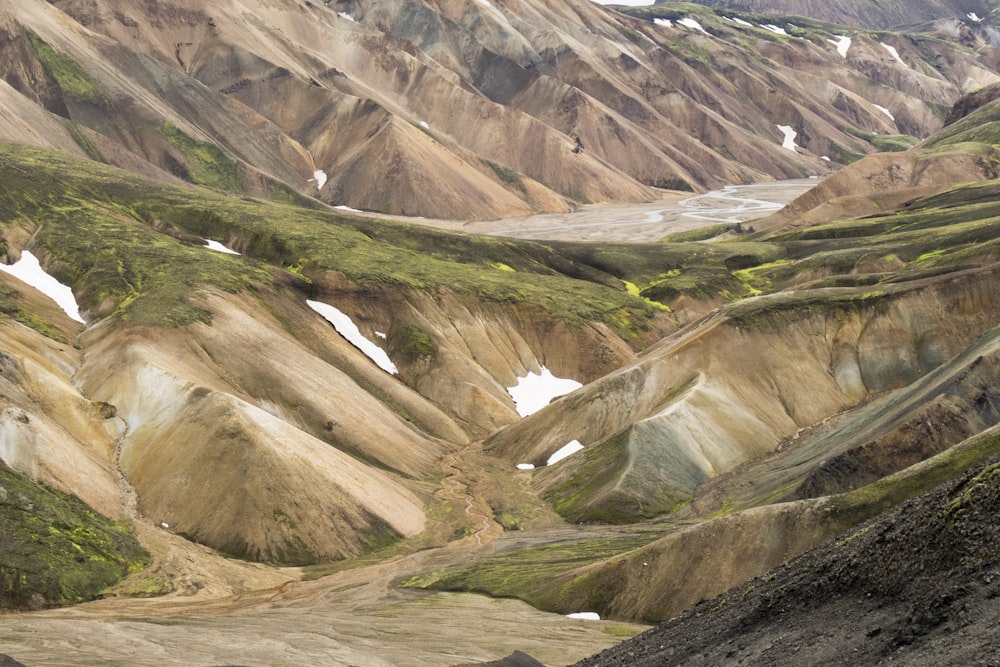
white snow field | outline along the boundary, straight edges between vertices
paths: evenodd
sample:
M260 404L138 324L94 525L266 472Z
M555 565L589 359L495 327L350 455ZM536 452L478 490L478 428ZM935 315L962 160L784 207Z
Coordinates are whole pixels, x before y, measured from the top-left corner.
M241 255L241 253L237 252L218 242L210 239L205 240L205 247L210 250L224 254Z
M838 40L828 39L828 42L834 45L840 55L846 59L849 50L852 43L852 38L848 37L849 36L837 35Z
M786 125L775 125L784 135L782 146L784 148L794 152L796 149L796 145L794 141L798 133L790 126Z
M551 400L580 388L582 384L575 380L555 377L548 369L543 366L540 374L530 373L525 377L518 378L518 384L506 389L514 401L516 410L520 416L524 417L534 413L546 406Z
M359 329L349 316L333 306L319 301L307 300L309 307L322 316L332 325L340 335L357 348L382 369L391 374L398 374L397 368L383 349L360 333Z
M22 250L20 259L12 265L0 265L0 270L17 278L41 292L51 299L72 319L81 323L86 324L85 320L80 316L78 305L70 287L60 282L42 269L38 260L29 250Z

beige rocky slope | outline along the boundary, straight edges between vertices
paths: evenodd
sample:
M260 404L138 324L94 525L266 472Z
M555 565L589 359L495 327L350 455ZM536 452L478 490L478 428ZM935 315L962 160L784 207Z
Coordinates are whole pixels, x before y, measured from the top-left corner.
M5 322L1 351L3 370L0 382L3 386L0 413L0 457L12 468L66 492L75 494L100 512L113 517L122 517L123 497L113 462L114 448L121 429L111 406L90 401L72 384L73 376L80 363L80 353L67 343L57 343L18 323ZM65 324L70 331L78 327L67 320ZM18 284L27 293L30 289Z
M993 146L984 146L981 151L967 152L963 150L911 151L874 155L848 166L832 175L776 213L755 223L758 228L777 232L820 224L840 218L852 218L872 215L901 206L907 202L949 188L956 182L978 179L987 180L995 178L1000 174L1000 155Z
M974 341L966 350L917 380L850 409L784 442L779 450L701 487L693 503L677 515L681 519L708 517L692 526L667 530L667 535L644 547L612 559L565 573L536 593L540 598L555 601L564 609L594 607L614 617L655 621L671 618L697 603L741 584L840 534L844 529L921 490L928 489L969 465L996 454L988 441L996 432L998 401L991 387L998 363L998 333L995 328ZM771 503L801 481L797 501Z
M738 25L692 5L684 9L705 31L628 17L589 2L427 3L385 1L370 5L227 0L208 7L192 2L140 3L128 0L34 1L4 8L0 76L21 94L0 127L6 135L84 153L144 173L165 173L214 187L288 199L289 189L336 205L426 217L486 219L573 208L580 203L650 200L649 186L702 189L726 183L827 173L829 162L844 163L872 150L880 134L926 135L939 126L939 115L963 92L997 80L991 70L947 41L921 36L857 37L846 58L830 42L840 28L824 25L802 36L782 37L761 28ZM797 131L797 150L784 149L780 124ZM893 59L879 41L892 42L903 62ZM63 123L79 148L69 145Z

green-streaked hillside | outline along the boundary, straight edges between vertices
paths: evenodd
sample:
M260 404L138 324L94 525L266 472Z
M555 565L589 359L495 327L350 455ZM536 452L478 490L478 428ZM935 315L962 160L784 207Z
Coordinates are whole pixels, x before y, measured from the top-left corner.
M0 148L0 161L6 178L0 197L0 222L4 227L23 226L34 234L34 242L53 256L53 273L76 289L81 306L93 315L114 313L136 323L172 326L206 318L206 314L188 301L200 289L251 290L275 280L273 269L285 269L285 279L307 292L310 274L333 269L355 283L432 290L444 287L489 301L538 304L553 316L575 324L591 321L608 322L624 336L645 325L656 311L609 274L536 243L440 232L418 227L225 195L209 190L165 185L106 167L49 152L8 145ZM222 240L254 261L206 252L200 246L205 238Z
M0 461L0 564L0 608L18 608L73 603L93 599L104 589L147 564L148 555L137 542L129 528L100 515L77 498L41 484L13 471Z

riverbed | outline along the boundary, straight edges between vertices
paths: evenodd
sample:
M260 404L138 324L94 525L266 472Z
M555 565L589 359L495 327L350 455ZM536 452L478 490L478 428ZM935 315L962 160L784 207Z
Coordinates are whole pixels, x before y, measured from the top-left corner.
M587 205L571 213L541 214L518 218L460 223L438 223L434 225L474 233L540 240L616 242L655 242L671 234L718 224L747 223L774 213L790 201L816 185L817 179L797 179L765 183L734 185L702 194L661 191L661 197L653 202L641 204Z

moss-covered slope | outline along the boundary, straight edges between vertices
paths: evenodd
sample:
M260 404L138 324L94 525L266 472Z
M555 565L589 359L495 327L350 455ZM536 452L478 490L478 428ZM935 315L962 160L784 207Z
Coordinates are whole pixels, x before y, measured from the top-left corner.
M30 608L79 602L96 598L101 591L148 563L148 555L138 543L128 527L100 515L77 498L43 485L13 471L0 460L0 554L0 608Z

